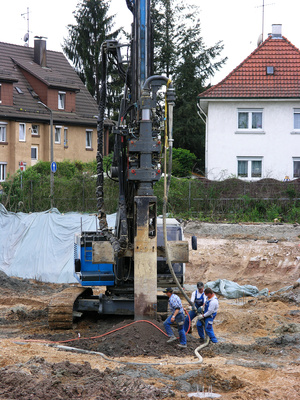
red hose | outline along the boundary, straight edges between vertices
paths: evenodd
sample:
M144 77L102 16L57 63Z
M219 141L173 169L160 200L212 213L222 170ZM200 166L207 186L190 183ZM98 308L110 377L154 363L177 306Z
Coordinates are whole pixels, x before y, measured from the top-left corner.
M152 325L156 328L162 333L166 336L168 336L166 333L153 323L151 321L145 320L138 320L113 330L101 335L92 337L79 337L62 341L54 341L36 340L32 339L24 340L24 342L29 342L48 343L56 343L54 344L65 343L75 341L84 340L95 339L100 338L115 332L123 329L130 326L131 325L136 324L134 323L144 322L148 323Z

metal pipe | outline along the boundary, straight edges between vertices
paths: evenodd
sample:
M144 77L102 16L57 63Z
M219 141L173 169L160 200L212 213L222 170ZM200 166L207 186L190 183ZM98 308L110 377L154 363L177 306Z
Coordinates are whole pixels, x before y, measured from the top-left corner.
M207 115L202 108L200 104L200 100L199 98L199 102L197 105L200 112L198 112L199 117L201 118L205 125L205 177L207 177L208 171L208 144L207 125ZM203 116L201 115L202 113L203 115Z

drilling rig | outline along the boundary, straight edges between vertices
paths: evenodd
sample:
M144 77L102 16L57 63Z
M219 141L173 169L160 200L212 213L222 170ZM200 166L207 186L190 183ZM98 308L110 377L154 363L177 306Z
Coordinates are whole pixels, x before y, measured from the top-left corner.
M166 148L172 149L172 125L173 107L175 103L175 91L169 78L162 75L153 75L153 42L150 9L150 0L126 0L127 5L133 16L131 42L125 45L111 39L102 44L102 72L99 111L97 130L98 141L97 156L97 193L98 223L96 232L80 232L75 238L74 255L75 259L74 274L81 286L67 289L53 299L49 306L49 327L54 328L71 328L74 316L79 316L86 311L96 311L100 314L110 314L133 315L135 319L156 318L158 312L167 312L167 296L158 295L158 287L178 286L184 284L184 263L188 261L188 243L183 241L181 225L174 219L165 218L167 190L170 181L166 181ZM124 89L120 106L118 122L114 128L114 146L110 177L119 184L119 202L114 230L108 227L103 198L104 173L103 168L103 123L105 114L107 71L109 61L114 64L124 82ZM164 159L165 184L164 207L164 218L157 218L157 200L152 186L162 177L162 159ZM106 286L105 293L95 296L91 288ZM158 92L165 87L165 104L162 108ZM163 147L165 154L162 158Z

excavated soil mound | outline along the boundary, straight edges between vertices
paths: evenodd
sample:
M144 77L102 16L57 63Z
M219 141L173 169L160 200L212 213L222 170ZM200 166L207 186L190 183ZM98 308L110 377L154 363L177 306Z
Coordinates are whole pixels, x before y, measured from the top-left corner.
M150 385L145 384L141 379L131 378L117 371L108 370L101 372L96 369L92 369L88 361L84 365L74 364L67 361L53 364L46 362L43 358L35 357L25 363L14 366L5 367L0 370L0 393L1 399L18 399L27 400L36 399L53 400L66 399L99 400L103 399L108 400L159 399L172 397L172 391L166 389L160 390Z
M160 359L167 355L180 357L184 355L193 356L195 350L200 344L199 340L191 335L187 335L187 349L182 349L178 347L179 340L175 341L171 343L167 343L168 337L165 333L163 323L156 322L139 321L135 322L131 319L123 320L116 324L116 317L112 318L110 317L96 322L91 319L85 319L78 323L74 331L58 331L60 332L44 335L29 335L25 338L29 340L32 339L48 340L51 342L60 342L59 344L81 349L103 353L107 356L112 357L124 357L129 356L133 357L144 356L151 356ZM88 338L83 337L83 334L88 332ZM177 335L177 330L174 326L174 334Z
M7 276L4 271L0 270L0 278L1 294L9 293L11 290L20 294L26 294L33 293L38 290L38 296L48 295L58 290L64 290L62 289L68 285L60 285L43 283L43 282L26 279L16 278Z

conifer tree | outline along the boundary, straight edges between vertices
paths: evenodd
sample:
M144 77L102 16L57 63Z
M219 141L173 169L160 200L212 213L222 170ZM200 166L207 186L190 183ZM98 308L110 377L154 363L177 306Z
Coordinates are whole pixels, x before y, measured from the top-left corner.
M94 98L99 102L99 88L101 73L101 45L106 40L116 38L120 31L120 29L113 31L114 23L114 17L108 15L109 7L108 1L104 0L84 0L78 4L74 13L76 24L72 25L68 25L68 38L64 40L63 50L66 55L73 63L77 72Z

